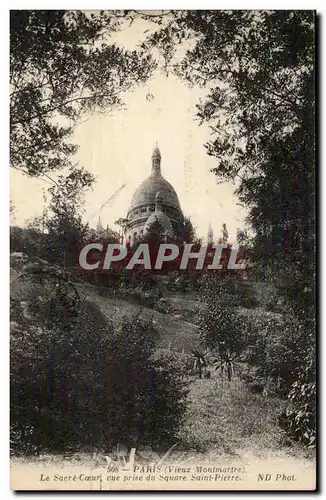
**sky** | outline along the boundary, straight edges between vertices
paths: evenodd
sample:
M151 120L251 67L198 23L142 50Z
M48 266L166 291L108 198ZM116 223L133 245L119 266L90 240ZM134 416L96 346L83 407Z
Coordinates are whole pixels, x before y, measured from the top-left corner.
M157 141L162 155L161 168L162 174L173 186L177 193L184 215L190 217L199 237L206 239L209 223L211 223L216 241L220 235L222 223L226 223L228 229L230 242L235 241L236 229L244 227L245 209L239 206L237 198L233 194L235 186L227 183L217 185L216 178L210 171L217 161L207 155L204 145L210 138L210 131L207 125L200 125L196 117L196 105L204 95L204 90L197 87L190 87L173 75L167 76L158 70L148 82L123 95L124 105L122 109L115 109L104 114L94 114L82 122L75 130L73 141L80 145L74 160L96 176L96 181L92 190L86 193L84 219L94 228L100 215L103 226L109 225L113 229L118 230L114 223L117 219L126 215L134 192L141 182L151 174L151 155ZM11 199L15 208L15 225L24 225L25 221L41 214L44 206L43 191L50 186L43 181L25 177L15 170L11 174ZM145 27L140 20L115 36L115 41L126 48L133 49L141 39ZM102 205L125 183L125 187L101 210Z

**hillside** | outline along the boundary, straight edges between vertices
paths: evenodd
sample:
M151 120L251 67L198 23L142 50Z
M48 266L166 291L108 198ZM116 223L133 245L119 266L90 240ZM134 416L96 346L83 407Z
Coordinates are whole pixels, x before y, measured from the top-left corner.
M198 328L195 324L180 318L180 314L171 315L162 313L154 309L138 305L135 301L125 299L109 290L85 284L81 285L79 283L78 287L83 294L84 298L96 304L104 315L113 315L113 318L117 319L124 315L131 316L139 313L143 319L152 321L153 325L158 332L158 337L157 346L161 348L168 348L180 351L190 352L191 350L199 345Z
M212 370L210 379L198 380L196 373L192 377L188 399L188 408L180 435L180 446L187 453L199 455L201 459L208 460L221 456L226 457L238 457L241 461L245 457L255 460L262 457L271 457L275 460L284 459L288 456L296 456L295 460L308 460L308 465L312 463L312 452L308 452L288 440L277 424L277 418L286 403L278 399L251 393L247 385L235 375L231 383L222 383L218 372ZM171 292L166 299L173 305L173 314L162 313L155 309L139 305L130 297L126 298L111 290L76 281L72 284L83 302L96 306L107 319L112 318L116 322L123 316L131 317L138 313L143 319L150 320L159 334L157 341L157 349L171 350L188 354L199 345L198 326L192 322L198 307L194 296ZM56 281L62 279L61 270L55 266L49 266L46 262L39 259L31 259L22 254L12 254L11 263L11 299L23 305L30 296L46 297L51 293ZM242 309L242 315L257 314L257 310ZM89 335L92 336L92 322L89 328ZM93 331L97 326L94 318ZM28 321L28 310L24 320ZM272 318L274 313L267 313Z

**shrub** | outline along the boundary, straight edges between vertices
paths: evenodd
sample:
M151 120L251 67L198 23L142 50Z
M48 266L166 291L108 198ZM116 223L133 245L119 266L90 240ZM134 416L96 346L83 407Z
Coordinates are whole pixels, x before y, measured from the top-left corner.
M216 352L221 356L233 354L240 354L245 347L246 341L243 329L236 310L237 298L234 292L234 279L228 276L211 274L202 276L200 287L200 298L205 307L200 312L199 322L201 337L204 343L212 350Z
M110 326L98 309L91 302L79 300L74 291L65 284L52 284L52 291L48 291L44 285L41 294L32 295L29 300L22 301L13 299L11 305L12 330L11 335L11 423L15 429L15 435L20 436L19 447L15 446L15 451L21 451L30 446L37 449L47 449L54 450L77 445L87 437L83 436L87 422L92 414L89 397L93 390L96 374L95 364L98 358L98 344L102 338L107 336Z
M279 424L294 439L310 446L315 446L316 430L316 370L315 361L316 357L314 325L309 318L307 319L300 318L296 312L287 307L282 314L265 316L261 314L251 315L250 321L246 321L248 329L248 338L249 346L246 351L249 364L254 368L254 380L264 386L264 394L275 394L289 401L288 407L279 417Z
M153 358L155 334L151 323L144 323L140 317L123 318L117 323L103 315L100 309L90 301L81 299L77 290L68 283L59 282L36 287L36 293L31 293L27 299L13 298L11 305L11 406L12 452L24 454L42 450L61 451L68 448L79 449L90 446L98 446L104 449L119 442L126 444L147 443L154 446L172 441L179 429L185 405L186 391L184 379L179 370L165 359Z
M147 270L141 269L137 269L132 271L130 279L130 284L131 288L140 287L143 291L152 290L156 285L156 281L155 277L152 272Z
M173 443L180 426L185 407L186 395L186 383L182 372L173 359L160 355L154 355L154 340L155 334L150 323L144 323L139 316L129 319L123 317L120 323L114 330L107 354L106 363L103 375L103 383L107 385L108 389L104 413L109 416L111 427L107 428L106 441L111 442L121 442L128 444L146 443L152 446Z
M173 311L169 303L168 299L162 297L154 303L154 309L164 314L167 314Z
M316 361L315 338L314 329L307 334L307 330L298 340L297 352L298 364L295 373L296 379L292 385L289 392L288 397L290 405L280 417L279 423L288 433L293 438L311 447L316 447Z
M289 313L282 315L272 315L266 316L261 312L255 315L251 315L250 320L251 324L247 324L248 334L248 347L246 353L246 357L249 363L255 370L255 374L265 386L265 393L276 393L280 396L286 397L292 384L295 379L295 371L298 365L298 361L295 356L295 352L300 331L300 326L293 315Z

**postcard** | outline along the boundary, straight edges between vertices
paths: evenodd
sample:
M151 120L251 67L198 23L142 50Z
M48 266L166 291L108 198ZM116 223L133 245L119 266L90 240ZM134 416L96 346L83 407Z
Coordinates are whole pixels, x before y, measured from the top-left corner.
M315 12L311 10L115 10L108 11L12 10L10 16L10 450L11 490L271 491L312 491L316 489L315 131Z

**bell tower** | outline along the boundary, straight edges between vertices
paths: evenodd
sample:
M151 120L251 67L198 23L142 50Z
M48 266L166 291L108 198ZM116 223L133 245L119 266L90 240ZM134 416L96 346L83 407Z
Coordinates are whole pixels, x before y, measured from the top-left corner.
M213 230L210 222L209 224L207 238L207 243L209 244L213 244Z

